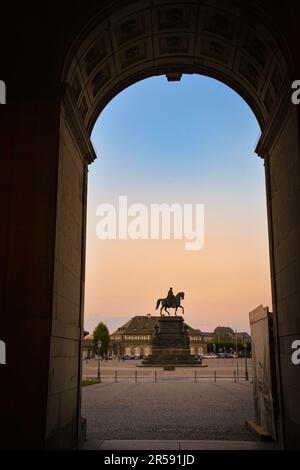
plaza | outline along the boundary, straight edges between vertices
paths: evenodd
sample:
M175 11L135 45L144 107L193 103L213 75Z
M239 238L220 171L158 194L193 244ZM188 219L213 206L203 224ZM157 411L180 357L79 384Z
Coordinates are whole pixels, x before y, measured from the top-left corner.
M205 367L196 370L191 367L178 367L172 372L159 367L139 368L141 361L135 360L121 361L115 360L101 361L101 383L82 388L82 414L87 420L87 444L103 442L112 446L127 445L140 445L141 441L155 442L176 441L206 441L209 447L212 441L231 441L234 446L239 446L256 441L256 436L246 428L245 422L254 417L252 380L246 381L243 360L239 358L239 380L234 381L237 363L234 359L203 360ZM90 379L96 377L98 361L90 358L83 366L83 376ZM251 361L247 360L250 380L251 378Z
M252 387L250 382L245 382L234 383L222 380L217 383L207 380L196 383L186 381L142 382L138 383L126 382L114 383L110 382L93 385L83 388L82 399L82 414L87 420L87 440L190 440L208 440L255 441L255 436L245 428L245 420L254 418Z

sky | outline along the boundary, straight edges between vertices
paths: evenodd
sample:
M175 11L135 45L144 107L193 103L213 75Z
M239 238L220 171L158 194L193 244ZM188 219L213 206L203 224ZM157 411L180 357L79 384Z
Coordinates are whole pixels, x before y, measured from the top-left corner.
M117 95L100 114L92 133L92 140L97 156L96 161L89 167L88 190L86 278L85 293L85 328L91 332L100 321L106 322L111 333L134 315L159 314L155 307L157 299L166 297L169 287L173 287L174 292L185 291L185 298L182 303L186 323L203 331L211 331L218 325L229 326L238 330L249 331L249 312L260 304L271 307L271 299L265 185L263 160L253 153L260 134L259 126L251 109L237 93L222 83L211 78L195 74L182 76L181 82L168 82L165 76L153 77L134 84ZM139 203L149 208L154 203L204 205L204 244L202 250L186 251L185 240L122 239L100 240L97 236L97 228L101 219L97 207L104 203L113 204L118 215L118 201L120 195L127 196L128 204Z

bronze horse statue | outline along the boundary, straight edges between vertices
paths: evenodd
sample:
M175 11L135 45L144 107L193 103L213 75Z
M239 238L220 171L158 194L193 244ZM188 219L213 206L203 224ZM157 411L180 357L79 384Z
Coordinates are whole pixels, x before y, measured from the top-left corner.
M162 311L163 310L165 310L168 314L170 317L170 313L167 309L167 307L170 308L175 308L175 316L177 316L177 312L178 308L182 308L182 312L184 315L184 310L183 306L180 305L181 299L184 299L184 292L180 292L175 295L173 302L173 305L169 305L168 298L160 299L157 300L156 308L157 310L161 302L160 315L163 316Z

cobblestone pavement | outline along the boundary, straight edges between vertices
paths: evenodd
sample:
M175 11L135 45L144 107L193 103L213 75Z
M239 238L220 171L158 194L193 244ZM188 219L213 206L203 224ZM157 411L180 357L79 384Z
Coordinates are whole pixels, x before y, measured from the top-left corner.
M255 440L254 435L245 428L245 420L254 418L252 384L248 382L235 383L226 381L212 382L206 379L198 383L185 382L135 383L122 382L118 383L105 383L84 387L82 395L82 416L87 417L88 433L88 439L139 439L218 440Z

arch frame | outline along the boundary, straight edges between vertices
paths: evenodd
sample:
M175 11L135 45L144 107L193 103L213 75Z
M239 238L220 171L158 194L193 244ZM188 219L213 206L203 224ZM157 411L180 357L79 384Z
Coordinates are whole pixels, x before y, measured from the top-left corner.
M16 11L14 4L9 5L7 20L1 29L7 46L3 59L8 96L6 105L0 107L0 112L4 117L0 129L1 164L4 169L0 174L5 227L1 255L4 260L1 274L3 282L1 328L8 348L7 363L0 371L11 386L3 391L6 404L2 421L5 434L0 445L41 448L80 448L83 425L81 415L81 362L84 309L86 202L88 165L97 157L89 138L96 118L111 99L125 87L154 73L202 73L222 81L237 91L255 113L262 131L256 150L265 163L273 307L276 326L277 389L279 398L278 437L282 448L300 447L299 377L290 360L290 345L300 334L300 246L300 106L292 105L290 97L292 79L300 79L300 60L298 51L300 6L298 0L282 1L279 7L269 0L177 0L103 0L101 4L78 2L65 6L53 0L41 13L29 1ZM26 367L20 367L20 351L12 351L10 344L22 345L22 352L26 358ZM34 408L23 405L34 403Z
M246 101L256 116L262 132L255 151L266 161L266 182L273 307L277 334L276 339L276 356L278 411L277 431L281 445L285 445L285 404L283 398L283 380L280 329L281 314L279 310L276 240L274 233L279 222L274 215L279 210L274 208L274 180L271 168L275 159L271 155L279 144L283 132L287 132L290 138L296 142L295 124L298 118L290 100L290 82L293 71L293 65L285 39L265 16L260 8L250 10L232 2L220 2L216 0L208 0L204 2L167 0L154 2L137 0L122 7L116 2L112 8L99 12L77 37L69 50L62 75L62 81L68 99L62 99L62 108L64 132L70 133L70 139L76 143L80 160L83 167L83 174L87 175L87 166L96 156L89 142L89 137L96 120L106 105L121 91L138 81L157 75L198 73L217 79L233 89ZM167 12L171 11L176 24L165 24ZM256 54L255 45L265 46L264 54ZM77 408L77 419L80 420L80 404ZM70 127L70 110L73 114L73 121ZM85 222L80 229L85 233ZM78 384L78 398L81 389ZM65 182L61 180L62 190ZM83 283L84 274L80 274Z

